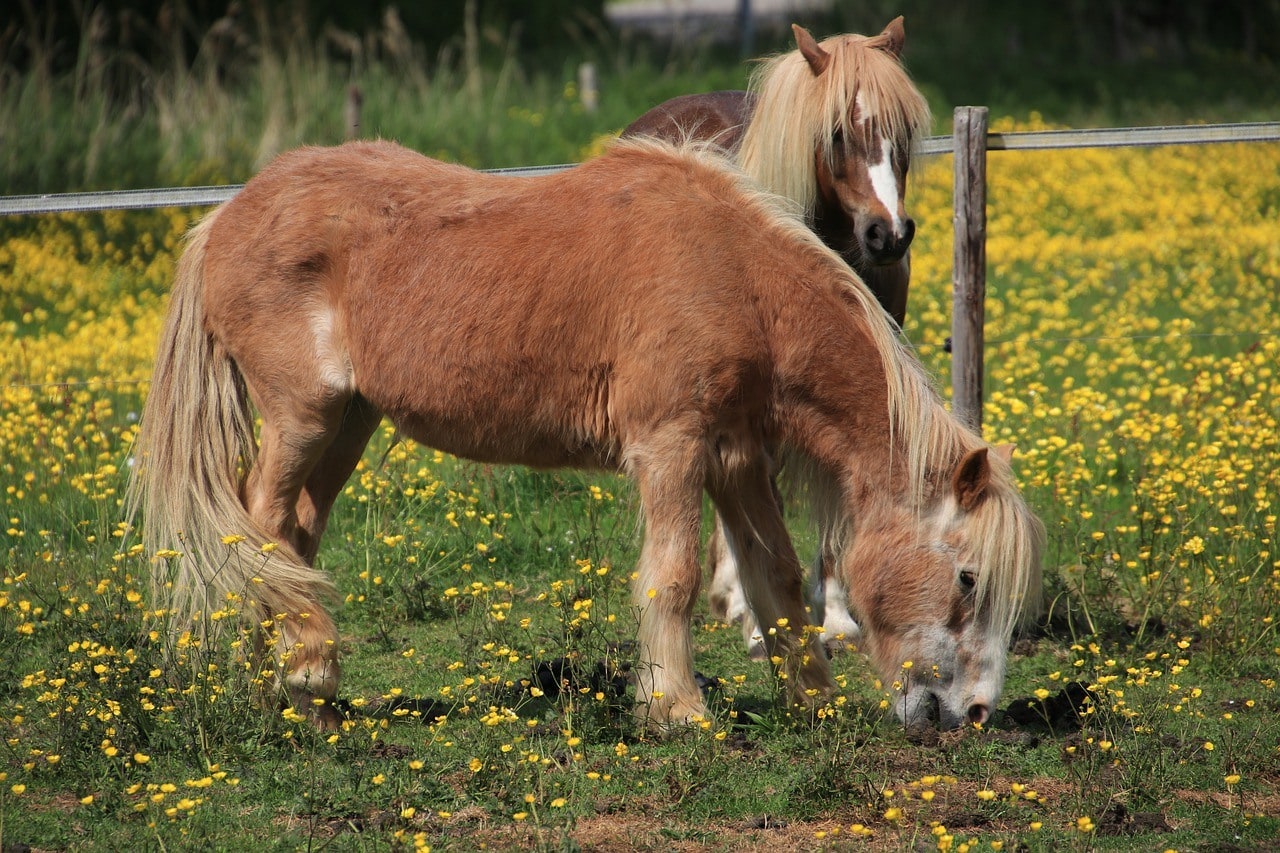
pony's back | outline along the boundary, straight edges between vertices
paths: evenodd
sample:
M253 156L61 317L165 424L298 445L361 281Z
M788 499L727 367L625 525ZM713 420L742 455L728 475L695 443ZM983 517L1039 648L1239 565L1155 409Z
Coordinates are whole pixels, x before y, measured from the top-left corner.
M431 160L386 142L297 151L267 169L228 205L208 236L209 326L226 340L255 341L256 352L235 357L286 360L301 347L319 351L335 389L354 388L426 444L476 458L547 465L615 463L628 431L701 394L704 408L718 405L715 394L730 396L750 377L772 374L775 351L765 332L779 315L801 313L808 302L795 283L831 290L824 277L854 280L848 269L807 230L787 204L754 188L727 161L704 150L636 141L615 144L603 157L562 173L533 179L484 175ZM295 313L298 302L315 305L307 323L283 330L277 318ZM465 428L481 411L492 415L481 433ZM502 440L521 422L519 446ZM390 361L402 365L396 372L377 369Z

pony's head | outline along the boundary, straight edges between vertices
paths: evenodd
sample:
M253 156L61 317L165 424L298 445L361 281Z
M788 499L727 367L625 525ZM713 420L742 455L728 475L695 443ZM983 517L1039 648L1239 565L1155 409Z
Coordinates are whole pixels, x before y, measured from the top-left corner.
M801 201L808 217L827 242L858 269L900 261L913 239L915 226L904 205L905 185L915 142L930 129L928 103L912 83L900 61L905 36L901 16L877 36L841 35L817 42L806 29L792 25L798 49L766 62L751 81L757 102L751 123L744 135L739 159L745 170L768 190Z
M1014 488L1008 462L1011 449L982 446L967 450L950 471L938 471L917 508L889 503L870 509L844 553L842 569L863 628L866 647L881 677L897 691L896 714L909 726L935 721L945 728L986 721L997 703L1004 682L1006 657L1011 635L1020 622L1037 612L1040 602L1040 557L1044 530Z

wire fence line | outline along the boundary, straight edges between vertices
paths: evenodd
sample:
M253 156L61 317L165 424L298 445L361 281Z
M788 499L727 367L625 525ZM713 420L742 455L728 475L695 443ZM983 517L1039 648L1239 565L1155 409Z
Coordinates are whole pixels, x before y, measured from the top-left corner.
M987 134L987 150L992 151L1042 150L1102 147L1144 147L1168 145L1280 141L1280 122L1248 123L1042 131L994 132ZM220 204L232 198L244 185L236 185L28 195L0 197L0 216L204 206ZM525 177L551 174L572 167L566 164L485 170L490 174ZM919 152L927 157L954 152L953 136L932 136L920 141Z

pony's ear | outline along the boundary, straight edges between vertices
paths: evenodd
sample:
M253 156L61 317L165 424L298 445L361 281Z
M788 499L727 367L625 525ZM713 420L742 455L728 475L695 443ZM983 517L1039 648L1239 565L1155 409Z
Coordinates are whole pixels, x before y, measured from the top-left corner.
M970 511L977 507L983 498L991 478L991 469L988 457L988 448L983 447L969 452L958 464L952 476L952 486L954 495L960 508L965 511Z
M904 17L898 16L887 25L881 35L883 42L883 49L897 58L901 58L905 43Z
M1012 443L1006 443L992 448L997 458L1008 464L1012 465L1012 460L1016 450L1016 445Z
M814 76L819 76L825 71L831 60L830 54L823 50L817 42L805 28L793 23L792 28L798 49L809 65Z

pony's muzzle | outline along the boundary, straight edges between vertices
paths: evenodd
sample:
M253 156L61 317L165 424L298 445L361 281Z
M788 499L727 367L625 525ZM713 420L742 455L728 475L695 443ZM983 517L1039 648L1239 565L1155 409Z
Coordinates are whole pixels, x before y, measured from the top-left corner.
M897 709L899 716L908 727L919 726L935 726L942 730L956 729L968 725L985 724L991 717L991 704L984 699L976 698L970 701L967 706L962 705L958 707L949 704L945 695L917 687L902 696Z
M915 230L914 220L908 217L903 220L900 229L895 230L887 219L877 217L871 220L860 234L864 257L876 265L886 265L898 262L906 252L914 238Z

